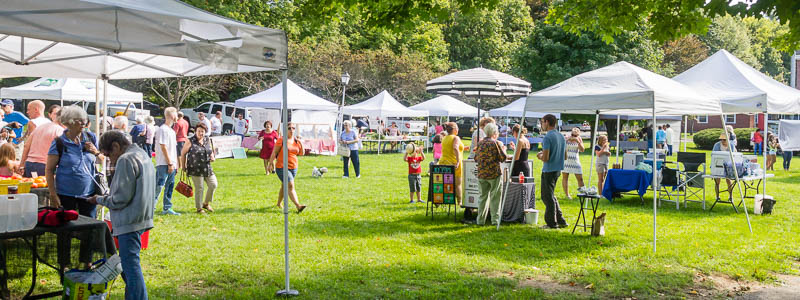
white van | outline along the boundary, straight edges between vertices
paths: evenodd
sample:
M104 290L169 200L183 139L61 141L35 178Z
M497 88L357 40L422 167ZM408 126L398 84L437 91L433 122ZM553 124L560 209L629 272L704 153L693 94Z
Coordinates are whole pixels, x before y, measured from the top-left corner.
M198 113L201 112L205 113L207 119L213 117L218 111L222 111L223 134L228 134L233 132L234 120L241 113L246 121L248 119L249 127L248 133L256 132L263 129L263 124L266 118L264 113L265 109L237 107L233 103L215 102L205 102L195 108L185 109L181 109L185 117L188 117L191 126L199 122Z

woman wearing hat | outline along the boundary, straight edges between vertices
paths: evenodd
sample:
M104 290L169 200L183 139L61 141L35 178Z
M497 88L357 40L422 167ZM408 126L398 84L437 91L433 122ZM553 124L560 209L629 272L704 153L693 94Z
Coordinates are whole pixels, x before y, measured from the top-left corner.
M736 152L735 147L730 146L729 138L724 132L719 135L719 141L714 144L712 151L727 151ZM720 190L719 190L721 179L716 178L714 179L715 183L716 199L718 202L720 199ZM730 179L726 179L728 195L729 195L729 200L733 201L732 200L732 194L733 187L732 183Z

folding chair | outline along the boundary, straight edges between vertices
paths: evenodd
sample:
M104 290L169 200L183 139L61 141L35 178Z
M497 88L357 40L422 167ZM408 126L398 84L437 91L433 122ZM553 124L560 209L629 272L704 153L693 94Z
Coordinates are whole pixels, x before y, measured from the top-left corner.
M676 204L676 210L680 208L680 197L686 197L686 186L682 177L679 171L675 169L671 169L665 165L661 169L661 181L658 195L659 205L663 202L671 202Z
M705 196L706 192L705 185L705 180L703 176L707 174L706 154L702 153L678 152L677 159L679 166L679 172L685 188L684 207L686 207L686 202L691 202L702 203L704 211L706 208L706 200ZM699 170L702 165L702 171Z

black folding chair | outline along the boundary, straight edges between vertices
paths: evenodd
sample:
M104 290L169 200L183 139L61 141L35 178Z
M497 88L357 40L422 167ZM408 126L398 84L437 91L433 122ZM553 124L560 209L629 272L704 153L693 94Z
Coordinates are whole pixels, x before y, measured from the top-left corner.
M680 205L680 197L686 197L686 191L684 182L678 170L669 168L665 164L661 169L661 175L660 177L661 181L658 193L659 206L663 202L671 202L676 204L676 209L679 209Z
M684 207L686 207L686 202L691 202L702 203L704 211L706 208L706 200L705 196L706 192L705 184L705 180L703 176L707 174L706 153L678 152L677 159L680 177L683 182L682 186L685 190L684 201Z

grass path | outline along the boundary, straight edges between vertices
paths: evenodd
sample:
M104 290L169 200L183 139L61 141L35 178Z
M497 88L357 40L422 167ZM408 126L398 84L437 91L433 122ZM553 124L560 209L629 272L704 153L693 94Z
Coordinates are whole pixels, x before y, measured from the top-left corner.
M443 216L432 220L425 217L424 204L408 204L407 167L400 154L362 155L362 178L342 179L342 165L338 157L301 157L297 183L300 201L310 207L301 214L290 214L292 286L301 292L300 299L421 298L571 298L583 296L569 293L546 294L537 289L519 286L522 280L545 278L581 287L593 285L591 297L683 298L691 287L696 273L717 274L749 280L772 282L776 273L796 273L792 266L800 256L797 195L800 191L800 167L796 162L791 174L779 170L769 184L769 192L779 201L773 216L751 216L754 234L749 234L743 213L737 214L728 205L715 208L713 212L703 211L699 203L680 210L665 204L658 212L658 253L652 253L652 199L642 206L634 195L611 203L603 199L598 213L607 212L606 237L595 238L583 233L573 235L567 230L542 230L523 224L504 225L498 233L494 228L463 225ZM279 182L275 176L264 176L261 160L254 155L245 160L222 159L213 164L220 183L214 206L217 212L209 215L194 215L193 201L176 194L175 207L183 216L156 216L150 248L142 253L142 263L151 299L270 299L283 285L283 216L275 206ZM560 200L567 222L574 222L578 211L577 200ZM324 179L311 178L312 166L328 167L329 172ZM114 298L121 299L123 284L115 285ZM582 155L584 170L588 173L589 155ZM538 182L541 162L533 164ZM713 199L713 185L709 185L708 199ZM537 195L537 207L544 207ZM573 177L570 187L577 188ZM564 196L559 183L558 194Z

